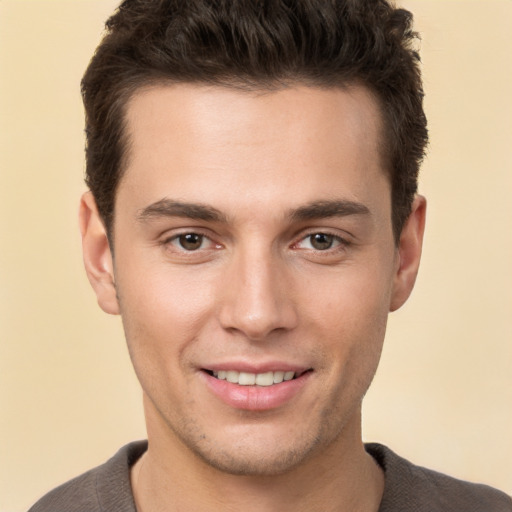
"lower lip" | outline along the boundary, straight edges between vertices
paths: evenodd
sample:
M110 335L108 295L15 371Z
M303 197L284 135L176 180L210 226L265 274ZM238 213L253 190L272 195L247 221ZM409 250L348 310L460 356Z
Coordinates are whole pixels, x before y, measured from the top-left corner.
M275 409L286 404L294 398L304 386L311 375L310 371L304 373L297 378L270 386L244 386L231 383L225 380L218 379L203 371L202 374L205 378L208 388L219 398L225 403L233 408L251 411L261 411Z

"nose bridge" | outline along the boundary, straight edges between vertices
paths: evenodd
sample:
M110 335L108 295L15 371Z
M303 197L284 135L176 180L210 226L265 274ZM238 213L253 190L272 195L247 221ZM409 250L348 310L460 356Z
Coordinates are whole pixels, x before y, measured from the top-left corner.
M297 318L291 294L291 286L287 285L288 276L285 270L283 261L270 245L260 241L254 241L236 250L224 282L225 292L220 314L220 320L223 327L230 330L235 330L254 340L260 340L277 330L289 330L295 326Z

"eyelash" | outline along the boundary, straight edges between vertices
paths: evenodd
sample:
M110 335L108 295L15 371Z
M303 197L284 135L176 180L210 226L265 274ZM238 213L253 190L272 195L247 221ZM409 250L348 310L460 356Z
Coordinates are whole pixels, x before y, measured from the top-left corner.
M345 249L351 245L350 241L338 235L328 231L324 230L320 230L311 232L302 237L298 242L294 243L292 247L296 247L300 250L314 251L314 252L319 254L323 253L326 255L332 255L333 252L337 252L341 251ZM311 246L312 238L317 235L321 235L332 238L331 242L336 245L324 249L306 248L298 248L297 246L302 243L309 239Z
M336 234L323 230L308 233L299 240L291 245L291 248L295 248L299 250L311 251L317 253L325 253L326 255L343 250L350 246L350 242L344 238ZM203 243L207 241L214 246L213 249L219 249L222 247L220 244L216 243L207 235L199 230L189 231L176 234L163 240L162 245L166 246L173 245L179 252L191 254L201 251ZM329 237L331 240L331 246L324 249L318 249L314 247L306 248L299 248L298 246L309 239L310 246L312 244L312 237L319 235ZM187 250L180 241L180 239L191 235L195 235L201 238L201 245L196 249ZM178 248L176 244L181 245ZM331 247L333 243L335 247Z
M216 248L220 248L222 246L214 242L211 237L207 235L199 230L195 230L191 231L187 231L173 235L173 236L166 238L162 241L162 245L167 247L170 245L174 246L179 251L183 253L188 253L192 254L201 250L201 247L200 247L195 250L188 250L180 243L180 239L187 236L194 235L201 238L201 245L206 241L207 241ZM180 245L182 247L176 247L175 243Z

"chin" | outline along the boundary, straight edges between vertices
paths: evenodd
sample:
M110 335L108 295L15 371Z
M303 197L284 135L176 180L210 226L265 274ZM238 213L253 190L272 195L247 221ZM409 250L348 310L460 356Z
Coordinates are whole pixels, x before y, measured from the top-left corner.
M300 433L290 431L285 434L280 434L265 432L266 428L260 425L258 433L248 431L220 438L216 436L210 437L204 434L195 439L189 436L180 440L201 460L209 466L227 474L243 476L270 476L284 474L293 470L312 457L326 444L326 440L322 441L322 436L317 436L304 432Z
M238 453L215 452L211 451L206 452L200 451L195 452L207 465L224 473L239 476L257 476L262 477L280 475L291 471L303 463L309 456L312 448L308 450L290 449L286 451L282 450L277 452L264 454L260 453L253 455Z

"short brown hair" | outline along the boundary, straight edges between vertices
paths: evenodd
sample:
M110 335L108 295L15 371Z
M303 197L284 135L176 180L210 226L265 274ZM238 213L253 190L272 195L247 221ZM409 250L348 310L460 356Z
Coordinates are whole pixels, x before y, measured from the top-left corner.
M365 85L378 98L384 123L382 143L385 166L392 184L392 221L396 241L409 214L417 186L418 171L428 139L418 54L413 45L418 36L412 29L412 14L395 7L386 0L124 0L106 24L106 32L82 79L82 93L86 114L86 182L94 196L101 216L110 235L114 217L115 194L126 164L127 141L124 135L125 107L132 94L144 86L156 83L194 83L215 84L252 90L282 88L294 82L323 87L342 87L353 84Z

